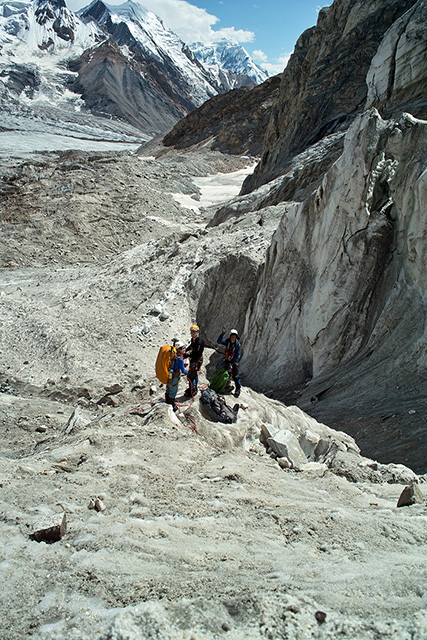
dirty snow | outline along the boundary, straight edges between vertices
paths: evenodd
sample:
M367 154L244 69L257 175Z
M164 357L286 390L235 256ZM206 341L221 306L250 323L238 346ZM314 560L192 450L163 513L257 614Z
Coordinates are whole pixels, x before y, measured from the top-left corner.
M5 157L12 155L19 155L36 152L76 150L85 151L111 151L115 150L120 151L126 150L131 151L136 151L140 145L121 142L93 140L45 133L40 133L17 131L0 133L0 156Z

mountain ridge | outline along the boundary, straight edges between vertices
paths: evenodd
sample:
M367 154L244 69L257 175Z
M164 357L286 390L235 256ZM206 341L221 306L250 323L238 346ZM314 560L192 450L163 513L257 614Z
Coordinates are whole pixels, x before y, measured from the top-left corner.
M74 14L68 9L64 0L32 0L28 2L9 2L5 0L0 4L0 48L2 55L0 66L0 87L2 111L6 113L11 106L25 119L31 109L32 117L27 118L27 126L31 129L31 121L44 118L43 104L58 108L58 122L62 112L94 114L105 118L130 123L148 137L171 128L175 122L210 98L228 89L228 81L221 84L174 33L167 29L161 20L146 8L130 0L121 5L110 5L97 0ZM236 74L234 80L239 83L251 82L243 75ZM90 69L84 68L91 59ZM99 62L99 69L95 69L95 61ZM119 64L115 70L113 59ZM13 126L11 117L9 128Z

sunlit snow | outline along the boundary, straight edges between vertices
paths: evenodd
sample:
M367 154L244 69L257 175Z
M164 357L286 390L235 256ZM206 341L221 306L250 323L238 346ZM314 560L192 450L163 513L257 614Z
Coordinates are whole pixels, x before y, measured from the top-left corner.
M200 199L196 200L193 196L180 193L173 194L174 199L182 206L199 213L201 209L214 205L219 205L238 195L245 177L253 172L255 164L231 173L225 174L220 173L204 177L193 177L193 181L200 191Z

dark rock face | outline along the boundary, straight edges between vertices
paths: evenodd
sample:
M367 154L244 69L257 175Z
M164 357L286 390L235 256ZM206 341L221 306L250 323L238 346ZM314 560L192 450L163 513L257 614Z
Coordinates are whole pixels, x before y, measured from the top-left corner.
M7 87L14 93L18 95L24 90L30 97L33 95L34 91L40 84L40 78L38 72L35 70L29 69L23 65L18 65L9 71L8 76Z
M266 135L261 161L254 174L245 181L242 193L246 193L284 173L291 158L327 135L347 128L356 115L363 110L367 95L366 74L385 32L402 14L413 6L416 0L391 0L385 3L374 0L336 0L330 7L320 10L317 26L303 33L296 44L295 50L282 76L279 97L274 106Z
M275 76L252 90L241 88L215 97L208 101L184 119L177 123L170 133L165 136L163 143L167 146L173 146L178 149L184 149L208 139L213 138L212 148L220 151L238 154L246 154L259 155L262 149L263 139L267 124L270 118L272 105L278 95L280 80L280 76Z
M108 114L126 121L141 129L157 133L168 128L182 116L182 111L167 99L160 87L147 80L141 72L141 66L135 61L134 65L129 64L129 59L124 57L117 46L110 41L92 50L87 51L77 60L70 63L70 70L79 72L78 78L70 85L70 89L81 94L88 109L96 115L103 115Z

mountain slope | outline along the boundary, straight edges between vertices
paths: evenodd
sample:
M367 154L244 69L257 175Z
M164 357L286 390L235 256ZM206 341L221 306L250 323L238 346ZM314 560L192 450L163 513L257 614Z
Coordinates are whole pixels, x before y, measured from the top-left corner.
M291 158L328 135L346 130L357 114L363 111L367 96L366 77L372 60L387 29L415 4L417 0L391 0L386 3L375 0L351 2L347 0L336 0L331 6L321 10L316 26L303 33L297 41L294 52L283 74L279 98L275 104L267 131L261 160L253 175L246 180L243 191L246 193L286 172Z
M131 60L140 63L142 73L146 74L157 90L164 93L184 114L218 93L218 88L214 79L197 61L181 40L172 32L166 28L157 16L140 5L129 1L121 5L113 6L105 4L99 0L95 0L92 4L78 13L85 22L94 22L106 32Z
M163 142L166 146L173 146L178 149L187 148L204 141L210 140L212 148L229 153L242 154L261 155L264 134L270 118L272 105L279 92L280 76L274 76L253 89L240 88L215 97L205 103L186 117L178 122L168 134L164 137Z
M167 29L157 16L140 5L130 1L116 7L96 0L76 14L68 10L64 0L38 0L11 2L7 0L0 3L0 96L4 127L43 130L43 121L56 131L73 128L71 121L79 121L89 135L88 118L91 113L109 119L105 124L107 137L114 122L129 123L147 137L168 129L178 120L210 98L229 88L229 81L221 84L174 33ZM247 83L247 76L226 71L235 83Z

